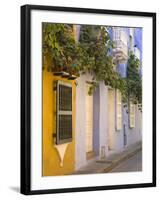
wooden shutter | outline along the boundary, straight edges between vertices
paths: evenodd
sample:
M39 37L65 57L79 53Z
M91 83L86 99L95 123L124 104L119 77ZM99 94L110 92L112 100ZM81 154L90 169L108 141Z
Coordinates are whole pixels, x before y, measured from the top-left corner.
M86 104L85 102L86 108L86 152L90 152L93 151L93 95L89 95L88 93L90 85L88 84L86 84L86 102L85 100Z
M72 139L72 86L71 84L60 81L58 81L57 84L57 109L56 114L57 112L56 119L56 133L57 131L56 138L56 142L57 144L61 144L66 142L70 142Z
M130 100L129 114L129 120L130 128L134 128L135 126L135 104L133 104Z
M116 90L116 129L119 130L122 128L122 99L121 94L119 90Z

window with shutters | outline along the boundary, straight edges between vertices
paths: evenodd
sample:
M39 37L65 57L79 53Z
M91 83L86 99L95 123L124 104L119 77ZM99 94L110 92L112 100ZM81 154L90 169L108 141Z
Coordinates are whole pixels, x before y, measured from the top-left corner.
M129 113L129 122L130 128L134 128L135 126L135 104L133 104L130 100Z
M116 129L119 130L122 128L122 99L121 94L119 90L116 90Z
M57 106L56 111L56 143L59 144L60 144L72 141L72 85L68 83L66 83L62 81L58 81L57 84L57 89L56 102Z

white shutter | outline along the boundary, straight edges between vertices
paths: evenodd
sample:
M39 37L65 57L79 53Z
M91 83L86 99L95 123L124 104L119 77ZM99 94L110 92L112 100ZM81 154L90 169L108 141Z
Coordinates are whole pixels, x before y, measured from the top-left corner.
M129 115L129 120L130 128L134 128L135 126L135 104L133 104L130 100L130 104Z
M90 85L88 83L86 86L86 152L90 152L93 151L93 95L88 95L88 93Z
M121 94L119 90L116 90L116 129L119 130L122 128L122 99Z

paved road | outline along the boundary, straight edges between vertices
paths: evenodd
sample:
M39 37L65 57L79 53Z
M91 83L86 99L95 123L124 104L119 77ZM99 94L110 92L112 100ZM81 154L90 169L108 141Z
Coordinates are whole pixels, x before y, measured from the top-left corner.
M139 152L135 155L127 160L121 163L112 170L111 172L126 172L137 171L141 171L142 169L142 153L141 151Z

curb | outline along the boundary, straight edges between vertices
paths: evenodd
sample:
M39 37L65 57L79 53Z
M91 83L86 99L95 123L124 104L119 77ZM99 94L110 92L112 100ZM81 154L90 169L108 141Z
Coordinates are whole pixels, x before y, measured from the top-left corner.
M114 161L113 161L111 165L104 169L101 169L96 172L99 173L105 173L109 172L117 166L122 162L132 157L137 153L142 150L142 147L137 148L136 150L129 153L121 157L121 158Z

